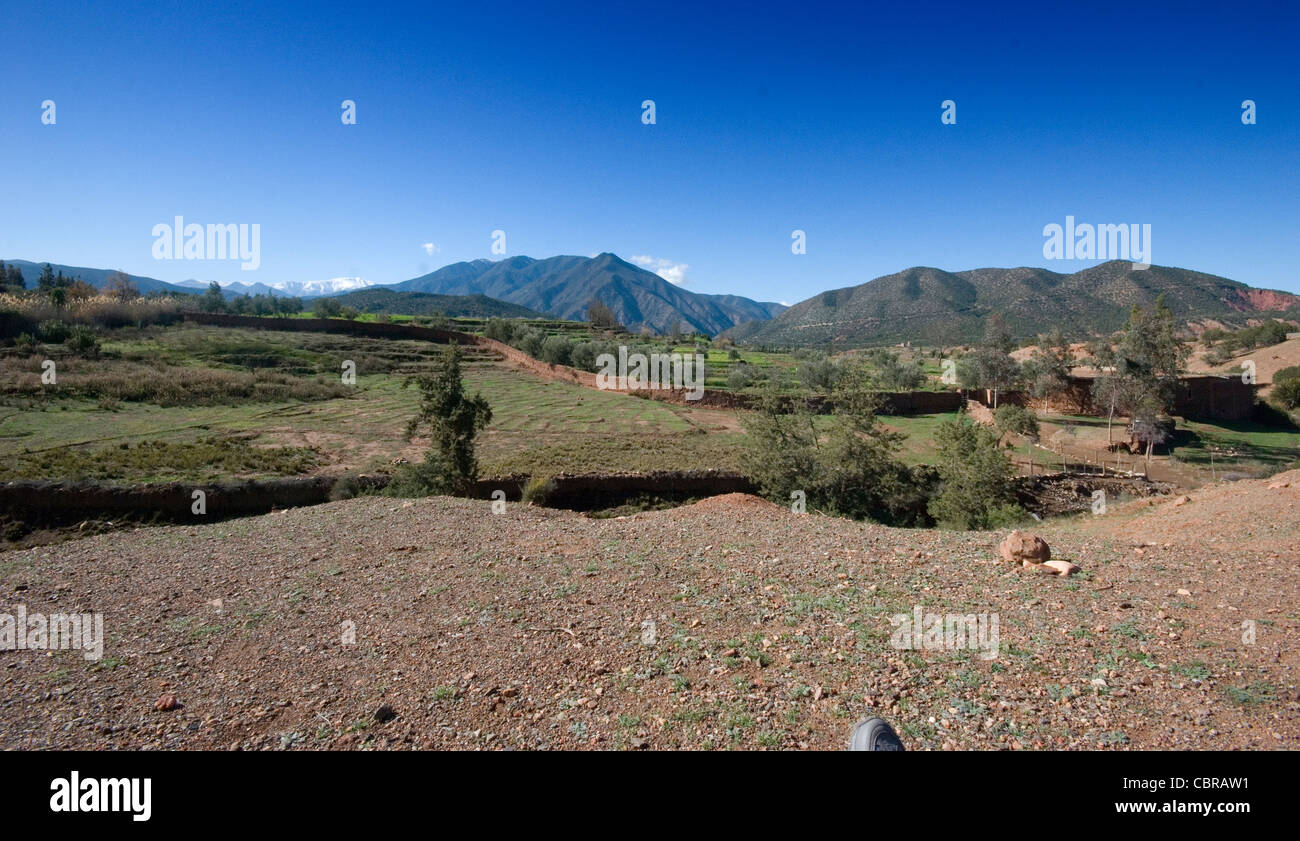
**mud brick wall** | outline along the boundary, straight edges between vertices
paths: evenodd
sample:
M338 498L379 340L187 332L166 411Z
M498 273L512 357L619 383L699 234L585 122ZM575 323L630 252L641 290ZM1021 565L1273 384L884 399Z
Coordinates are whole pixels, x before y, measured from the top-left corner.
M45 480L23 480L0 483L0 515L32 522L55 524L74 524L84 520L105 517L146 521L201 522L231 517L267 513L274 509L316 505L327 501L338 477L315 476L208 485L176 483L125 486L86 482L65 482ZM192 514L194 490L205 491L206 515ZM359 485L378 488L387 483L387 476L358 477Z

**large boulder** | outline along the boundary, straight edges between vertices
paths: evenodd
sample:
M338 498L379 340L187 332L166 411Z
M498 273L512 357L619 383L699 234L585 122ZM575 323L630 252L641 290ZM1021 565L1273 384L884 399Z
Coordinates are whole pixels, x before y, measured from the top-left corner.
M1010 533L1002 542L999 547L999 553L1003 560L1008 562L1026 566L1045 563L1051 559L1050 549L1043 539L1031 533L1015 530Z

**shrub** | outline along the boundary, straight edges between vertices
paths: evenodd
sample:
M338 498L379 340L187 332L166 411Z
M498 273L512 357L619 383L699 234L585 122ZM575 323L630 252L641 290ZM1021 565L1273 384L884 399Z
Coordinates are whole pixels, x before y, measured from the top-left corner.
M835 392L836 413L823 435L803 401L782 402L772 386L761 396L759 410L745 416L746 442L741 464L766 497L787 505L795 491L803 491L808 506L855 518L867 518L898 525L925 525L928 519L925 507L927 481L923 471L912 471L896 457L904 436L882 426L875 415L876 401L865 389L865 379L859 377Z
M336 299L330 298L320 298L313 302L313 313L316 318L328 318L340 316L342 307Z
M101 350L101 345L91 328L83 325L73 327L68 337L64 342L69 351L78 356L91 359L99 357Z
M1278 382L1275 378L1272 394L1273 400L1288 410L1300 408L1300 376Z
M757 366L746 363L741 363L732 367L728 375L728 386L733 390L739 391L761 383L766 377L765 372Z
M331 487L328 498L332 501L351 499L371 492L369 488L361 482L360 478L354 474L345 474L337 479Z
M544 340L541 347L541 359L547 363L562 365L569 365L571 360L572 344L568 339L560 335L553 335Z
M15 339L15 347L20 354L26 356L31 355L36 353L40 347L40 342L33 336L29 333L22 333Z
M1273 381L1274 385L1293 380L1300 380L1300 365L1282 368L1274 374Z
M925 382L925 372L919 360L908 363L902 362L898 354L884 349L877 349L868 356L876 370L874 380L883 391L910 391L918 388Z
M543 334L539 331L530 328L517 335L515 340L512 344L526 354L535 358L540 358L544 341Z
M521 492L521 502L525 504L535 503L539 505L544 504L547 497L555 488L554 479L548 476L530 476L523 486Z
M421 402L417 415L408 423L407 436L412 436L427 426L432 440L422 464L402 466L388 491L395 495L427 495L441 493L463 493L477 478L474 438L490 423L491 409L481 395L466 397L460 367L460 349L454 342L446 348L436 371L406 381L415 383L421 391Z
M831 391L837 386L843 373L842 367L834 361L828 358L817 358L801 363L798 367L798 374L799 380L805 388L812 390Z
M501 318L493 317L488 320L484 329L484 335L489 338L505 343L509 343L514 332L514 325L510 322Z
M1024 517L1026 513L1015 504L1010 485L1012 467L1009 458L999 447L997 433L963 415L938 424L935 436L938 447L938 463L936 467L941 484L940 492L928 505L929 512L941 526L960 529L987 529L1000 527Z
M43 341L56 344L65 342L72 334L72 327L63 321L55 320L47 320L41 322L38 328L38 334Z
M994 413L994 424L999 433L999 442L1004 437L1010 434L1018 434L1032 439L1037 437L1039 433L1039 425L1036 415L1024 407L1016 404L1002 404Z

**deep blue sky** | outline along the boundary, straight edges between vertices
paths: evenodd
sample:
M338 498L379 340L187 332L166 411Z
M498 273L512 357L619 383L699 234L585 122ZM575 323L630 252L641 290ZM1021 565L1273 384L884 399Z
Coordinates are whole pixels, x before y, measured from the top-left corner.
M1151 223L1154 263L1205 270L1260 286L1299 291L1300 199L1300 11L1280 5L1179 3L1136 10L1130 2L1013 5L894 3L878 8L782 4L576 6L510 2L438 4L52 4L0 1L0 150L5 198L0 203L0 256L112 268L173 281L194 278L267 283L353 275L392 283L458 260L490 256L491 230L506 231L508 252L536 257L606 251L685 264L685 288L791 302L918 264L950 269L1030 265L1071 272L1092 263L1044 260L1042 226L1073 214L1080 222ZM191 222L260 223L261 269L248 273L235 262L155 262L151 228L179 214ZM1242 125L1240 103L1249 97L1258 103L1258 125ZM940 125L940 101L956 100L958 124ZM807 231L808 254L791 254L791 230ZM357 126L339 122L343 99L357 102ZM657 125L641 124L642 100L657 102ZM40 105L55 100L57 125L42 125Z

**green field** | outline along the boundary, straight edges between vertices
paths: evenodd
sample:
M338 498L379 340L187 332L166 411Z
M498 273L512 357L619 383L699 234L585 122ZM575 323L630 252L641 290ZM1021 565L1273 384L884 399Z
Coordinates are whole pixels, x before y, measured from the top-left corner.
M123 482L194 481L391 469L394 461L422 459L425 441L406 441L403 429L418 405L417 390L403 387L409 375L430 369L443 348L423 341L186 325L122 330L104 334L102 359L87 360L50 348L60 373L58 386L40 385L42 353L29 357L0 355L0 478L91 478ZM707 469L738 470L744 437L742 414L642 399L539 379L468 348L464 365L467 389L483 393L494 416L477 444L482 476ZM1216 473L1230 469L1258 476L1294 462L1300 450L1300 432L1249 424L1210 424L1180 421L1178 444L1168 466L1196 480L1209 479L1211 453ZM933 461L935 427L954 413L881 417L887 427L907 434L900 456L910 465ZM1068 424L1075 446L1104 448L1105 419L1051 415L1041 419L1045 446ZM743 351L742 358L751 365L779 367L798 365L795 355ZM711 349L709 389L733 361L725 350ZM340 374L346 361L356 364L356 385L343 385Z
M442 348L425 342L366 339L328 334L285 333L188 325L167 330L129 331L104 344L105 360L58 359L61 382L86 383L78 375L93 368L97 376L128 365L138 376L163 376L193 381L222 372L268 370L328 380L334 389L343 360L356 362L358 382L341 397L316 400L244 400L233 405L168 405L72 395L54 385L37 394L8 392L0 395L0 478L93 478L129 482L247 478L307 472L373 471L399 458L420 459L423 443L404 440L404 426L415 411L419 393L403 386L408 374L426 370ZM479 441L482 474L637 471L734 466L738 432L712 428L690 409L562 383L544 382L528 373L469 357L465 367L467 389L481 391L492 407L494 419ZM17 383L16 371L35 378L40 359L3 359L5 382ZM143 441L168 445L159 451L139 452ZM261 459L246 458L248 446L266 448ZM304 447L318 456L305 461Z

